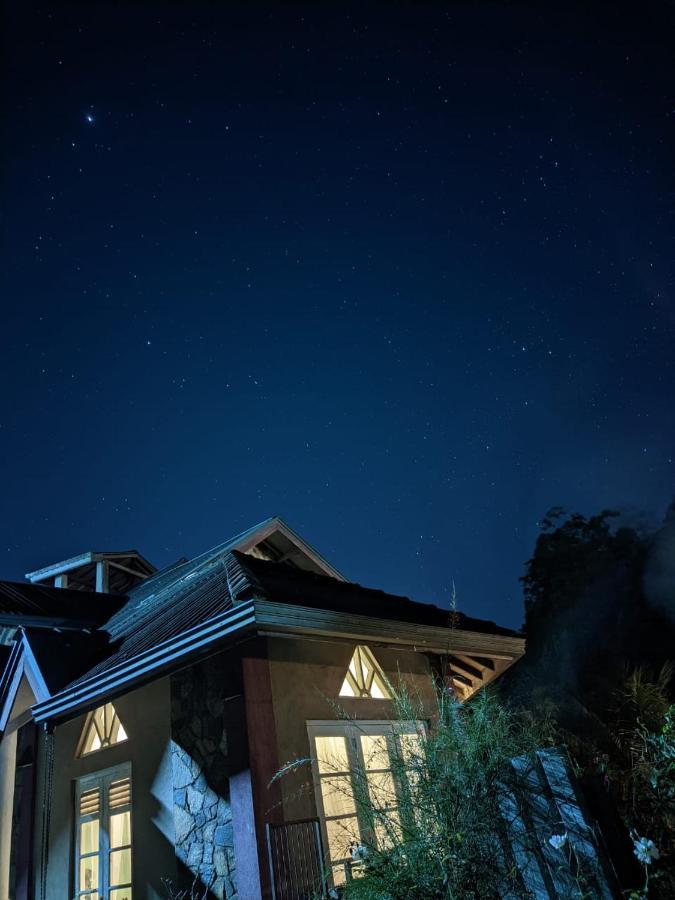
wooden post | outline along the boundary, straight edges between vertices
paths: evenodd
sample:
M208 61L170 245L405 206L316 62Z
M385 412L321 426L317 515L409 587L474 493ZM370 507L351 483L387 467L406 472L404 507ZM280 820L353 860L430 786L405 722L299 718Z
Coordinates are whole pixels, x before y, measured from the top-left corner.
M265 826L267 822L283 822L281 785L277 782L269 783L279 768L278 753L267 641L263 639L249 643L244 650L242 664L252 792L261 894L263 900L272 897Z
M96 592L103 593L107 593L109 589L109 565L107 560L101 560L96 563Z

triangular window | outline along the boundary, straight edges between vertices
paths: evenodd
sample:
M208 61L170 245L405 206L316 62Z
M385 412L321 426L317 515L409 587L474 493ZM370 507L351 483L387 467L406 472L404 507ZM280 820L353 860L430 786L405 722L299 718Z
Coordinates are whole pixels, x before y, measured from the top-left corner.
M390 699L391 695L387 687L385 676L369 648L360 644L355 649L340 691L340 697L348 697L374 699Z
M107 703L88 714L83 731L79 755L83 756L125 741L128 737L112 703Z

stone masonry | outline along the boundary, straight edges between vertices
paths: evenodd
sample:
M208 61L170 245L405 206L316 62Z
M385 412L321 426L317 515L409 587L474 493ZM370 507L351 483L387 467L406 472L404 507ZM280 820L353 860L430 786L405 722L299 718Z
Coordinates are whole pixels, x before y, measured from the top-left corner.
M177 886L182 890L189 889L194 884L196 896L225 900L236 897L235 864L231 810L229 801L227 703L223 695L223 686L226 682L217 656L173 676L171 682L172 704L172 741L171 745L176 856L182 865Z

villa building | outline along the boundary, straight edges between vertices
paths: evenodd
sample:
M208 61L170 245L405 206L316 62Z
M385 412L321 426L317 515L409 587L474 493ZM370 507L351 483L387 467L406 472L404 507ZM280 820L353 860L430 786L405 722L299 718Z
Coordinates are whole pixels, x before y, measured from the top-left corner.
M28 574L26 583L0 582L0 623L4 638L0 690L0 900L158 900L169 897L166 882L181 890L194 883L211 898L300 898L325 872L337 886L350 876L351 842L360 840L364 826L350 792L350 774L357 765L366 770L369 788L392 780L391 755L429 727L424 718L407 726L394 722L390 687L401 679L432 706L434 681L445 680L464 699L499 675L525 652L523 638L491 623L351 583L282 521L274 517L204 554L158 571L137 552L90 552ZM307 772L271 780L286 762L310 757ZM344 790L335 792L336 776Z

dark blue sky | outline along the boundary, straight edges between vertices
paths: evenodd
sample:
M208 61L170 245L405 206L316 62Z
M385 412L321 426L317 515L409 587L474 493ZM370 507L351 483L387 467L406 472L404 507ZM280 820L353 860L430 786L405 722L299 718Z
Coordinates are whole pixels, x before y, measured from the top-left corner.
M675 84L672 54L673 4L379 3L137 3L20 3L5 10L3 317L0 440L2 471L2 577L19 579L27 570L87 549L137 548L158 566L200 551L267 516L279 513L353 580L445 604L454 578L460 609L517 626L521 621L520 573L533 548L541 516L554 503L589 513L609 505L658 520L675 491L673 244Z

